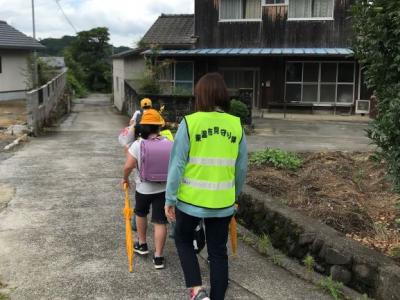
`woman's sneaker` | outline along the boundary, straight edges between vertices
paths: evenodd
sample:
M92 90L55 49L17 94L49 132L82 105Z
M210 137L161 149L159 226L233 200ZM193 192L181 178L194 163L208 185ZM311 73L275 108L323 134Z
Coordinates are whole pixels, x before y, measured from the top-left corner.
M164 269L165 265L164 267L164 257L153 257L153 261L155 269Z
M134 252L139 254L142 255L147 255L149 252L148 248L147 243L143 244L140 244L138 240L137 242L134 243Z
M210 300L210 299L205 289L204 290L203 288L199 290L195 296L193 292L194 291L191 291L190 298L190 300Z

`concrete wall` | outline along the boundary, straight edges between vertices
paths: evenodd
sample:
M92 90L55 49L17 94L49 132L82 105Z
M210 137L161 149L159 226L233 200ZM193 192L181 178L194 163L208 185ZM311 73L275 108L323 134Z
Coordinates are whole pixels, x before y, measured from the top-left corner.
M130 56L132 57L118 58L113 58L113 82L114 100L114 104L119 111L123 110L125 98L124 85L124 79L134 79L138 78L142 75L145 65L144 58L141 56Z
M9 50L0 50L1 63L0 84L0 94L5 92L26 90L26 81L27 63L29 52L25 51Z
M113 59L113 84L114 100L114 104L119 111L121 111L123 106L124 98L124 91L123 84L125 76L124 67L124 60L122 59Z

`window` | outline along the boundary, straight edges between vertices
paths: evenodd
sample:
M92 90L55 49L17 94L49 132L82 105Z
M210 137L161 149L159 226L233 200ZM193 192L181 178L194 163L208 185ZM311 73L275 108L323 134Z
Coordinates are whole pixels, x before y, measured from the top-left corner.
M161 86L161 90L163 94L188 94L193 95L193 83L194 79L193 68L193 62L174 62L164 66L160 71L159 76L159 82Z
M220 4L219 19L223 21L223 20L230 21L237 21L242 20L247 21L251 20L256 21L261 21L261 0L220 0Z
M0 55L0 75L2 72L2 58Z
M355 73L354 75L355 65L353 62L287 62L286 68L285 101L290 102L315 103L335 103L352 104L354 99Z
M116 80L116 84L115 84L117 92L119 92L119 78L117 75Z
M333 19L334 0L293 0L289 2L289 19L295 20L299 20L306 19L304 20L317 19L323 20L329 19Z
M263 0L263 2L262 2L264 6L268 6L281 5L287 4L287 0Z

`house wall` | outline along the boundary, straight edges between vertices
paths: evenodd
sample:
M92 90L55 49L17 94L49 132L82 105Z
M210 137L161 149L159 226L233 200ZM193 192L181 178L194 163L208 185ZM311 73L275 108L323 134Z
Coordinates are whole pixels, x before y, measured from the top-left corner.
M124 109L125 95L125 79L137 79L142 75L145 68L145 64L143 56L140 55L136 56L130 56L123 58L113 58L113 82L114 100L114 104L120 112Z
M252 57L240 57L195 57L185 59L195 61L195 84L199 78L208 72L217 72L223 69L252 69L258 72L254 89L255 96L253 106L256 108L264 108L282 105L285 103L285 82L286 62L291 61L330 62L328 61L341 62L355 62L351 59L341 58L301 57ZM354 99L358 99L359 67L356 63L354 90L355 88ZM313 103L304 103L305 106L313 106Z
M0 50L1 63L0 84L0 100L8 100L25 98L25 93L27 85L26 81L27 67L29 52L25 51L9 50Z
M334 13L334 20L318 21L289 21L287 17L288 15L288 5L274 6L262 6L262 22L219 22L219 0L195 0L195 35L199 38L196 47L201 48L242 48L249 47L272 48L297 47L349 47L351 42L351 22L350 9L355 0L335 0Z
M115 107L120 111L122 111L124 99L124 85L123 85L125 77L124 63L124 59L113 59L113 83L114 103Z

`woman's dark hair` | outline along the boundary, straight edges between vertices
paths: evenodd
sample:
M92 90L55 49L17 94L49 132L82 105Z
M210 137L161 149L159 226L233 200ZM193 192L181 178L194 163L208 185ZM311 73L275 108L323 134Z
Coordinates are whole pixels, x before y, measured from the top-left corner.
M201 111L208 112L213 111L217 107L218 107L225 111L229 110L230 103L229 94L226 85L222 76L218 73L208 73L202 76L196 85L195 90L195 107L196 111Z
M140 135L143 139L147 139L151 134L158 134L160 130L160 126L158 125L151 125L145 124L147 125L140 125Z

